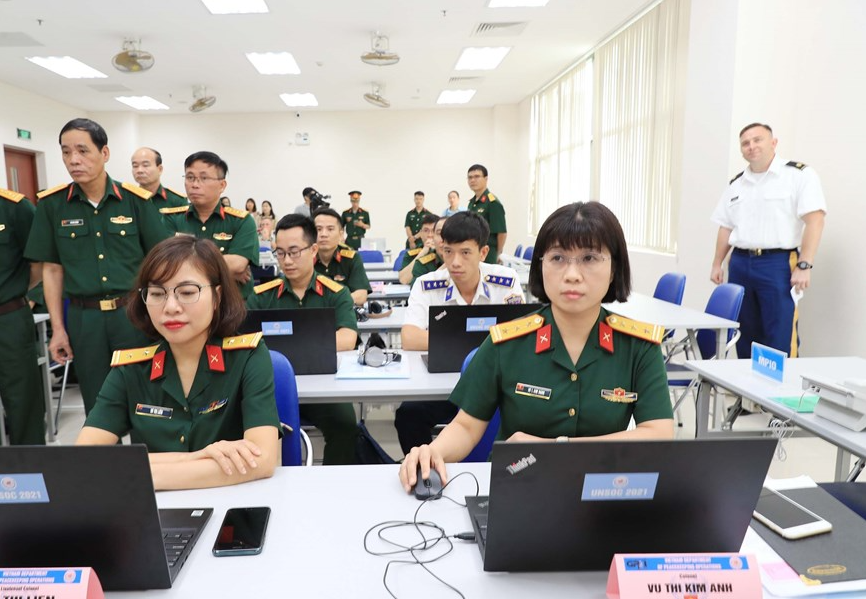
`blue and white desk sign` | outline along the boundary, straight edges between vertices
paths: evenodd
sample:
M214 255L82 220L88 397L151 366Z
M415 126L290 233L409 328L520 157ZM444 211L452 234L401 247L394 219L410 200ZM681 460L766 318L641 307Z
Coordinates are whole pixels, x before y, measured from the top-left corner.
M751 361L752 371L768 378L781 382L783 381L785 361L787 357L787 353L753 342L751 346Z
M655 472L646 472L642 473L585 473L581 497L581 501L611 501L634 500L653 500L656 489L659 474Z
M98 576L92 568L86 567L55 567L40 568L0 568L0 597L36 599L36 598L49 597L56 599L104 599L104 594Z
M8 474L0 473L0 504L21 503L46 503L50 501L42 473L14 473Z

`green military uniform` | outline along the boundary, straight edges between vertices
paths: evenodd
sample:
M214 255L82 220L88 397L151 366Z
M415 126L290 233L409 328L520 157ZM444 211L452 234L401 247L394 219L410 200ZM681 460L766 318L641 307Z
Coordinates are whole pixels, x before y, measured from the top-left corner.
M356 225L354 221L360 221L369 226L371 225L369 212L364 209L360 208L354 213L351 208L342 212L342 218L346 233L346 244L351 248L357 250L360 248L361 242L366 232L366 228Z
M404 227L409 227L413 236L418 234L421 229L423 220L426 215L433 214L425 208L420 212L414 209L407 212L404 223ZM423 240L419 238L420 239L416 239L413 247L418 248L423 247ZM410 248L408 238L405 246L408 250Z
M42 376L37 365L38 356L35 329L32 312L25 297L30 279L30 263L24 259L24 250L32 225L35 209L32 203L19 192L0 189L0 333L0 399L7 418L10 444L45 444L44 409Z
M491 336L486 339L457 384L449 399L475 418L489 421L498 407L502 418L499 439L506 439L518 431L545 438L597 436L626 430L632 415L637 423L673 417L664 363L659 345L619 331L630 331L632 324L641 329L652 326L633 322L602 310L576 365L572 362L554 321L550 306L546 306L533 315L491 328ZM656 338L660 339L664 331L658 329Z
M483 217L488 223L490 230L490 235L488 241L489 251L487 256L485 262L492 264L497 263L501 248L498 247L497 234L506 233L507 231L504 207L495 195L486 190L478 197L473 197L468 204L468 210L476 213Z
M415 280L422 275L438 270L444 263L440 258L438 254L434 251L416 260L412 267L412 279L410 282L410 286L414 284Z
M316 257L314 267L316 272L327 276L337 282L348 287L350 293L359 290L372 291L362 260L355 250L341 244L335 251L327 267Z
M109 370L113 350L143 345L148 339L131 325L123 309L143 258L150 249L169 235L154 204L149 200L151 193L132 184L116 182L106 175L105 193L94 208L77 183L65 184L40 193L32 229L24 255L30 260L60 264L63 269L63 292L70 300L66 318L66 327L74 356L74 364L86 412L93 407L97 394Z
M275 398L273 370L269 353L259 334L235 337L210 339L205 346L188 397L184 394L178 370L168 345L164 340L153 346L115 352L112 361L112 368L98 396L96 404L85 421L85 425L101 429L121 437L130 432L132 443L144 443L151 452L194 452L220 440L243 440L245 430L262 426L280 427Z
M161 214L165 214L169 209L189 205L188 199L184 196L169 188L165 188L161 183L151 199L158 208Z
M254 294L247 299L247 307L252 310L259 309L335 308L336 328L348 328L357 331L357 320L353 308L353 302L348 290L322 274L312 277L303 298L299 298L292 289L290 282L281 275L272 281L256 286ZM324 458L322 462L326 465L355 464L355 450L358 431L354 408L351 403L334 403L332 404L301 404L300 415L322 431L325 441Z
M201 239L209 239L216 244L223 255L231 254L247 258L251 265L259 266L259 239L254 219L247 211L222 206L218 203L213 212L203 224L194 207L189 205L166 209L162 213L169 232L193 235ZM239 285L242 296L246 298L252 293L253 283L251 279L244 285Z

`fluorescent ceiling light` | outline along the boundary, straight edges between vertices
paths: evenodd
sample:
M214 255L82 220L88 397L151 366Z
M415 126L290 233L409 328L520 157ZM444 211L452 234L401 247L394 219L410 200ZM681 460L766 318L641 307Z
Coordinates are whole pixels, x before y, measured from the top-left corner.
M264 0L202 0L203 3L212 14L240 14L263 13L269 13L268 7Z
M170 107L148 96L121 96L114 98L118 101L138 110L168 110Z
M51 71L57 74L70 79L93 78L107 78L107 75L69 56L61 57L26 57L27 60L35 64Z
M455 70L492 70L498 67L501 62L511 49L510 47L472 47L464 49L455 67Z
M314 94L310 93L284 93L279 96L288 107L305 107L318 106L317 100Z
M469 89L467 90L443 90L440 94L437 100L437 104L465 104L469 102L476 93L476 89Z
M488 5L489 8L504 8L527 7L533 8L534 7L545 7L548 3L549 0L489 0Z
M276 52L258 53L252 52L245 55L261 75L275 75L300 74L300 70L295 60L291 54L287 52Z

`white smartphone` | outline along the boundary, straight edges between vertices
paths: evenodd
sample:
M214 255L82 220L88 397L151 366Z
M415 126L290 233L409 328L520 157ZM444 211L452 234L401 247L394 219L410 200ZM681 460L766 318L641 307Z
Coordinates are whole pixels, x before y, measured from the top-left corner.
M783 537L789 539L796 539L829 532L832 530L832 524L784 495L771 489L764 487L752 516Z

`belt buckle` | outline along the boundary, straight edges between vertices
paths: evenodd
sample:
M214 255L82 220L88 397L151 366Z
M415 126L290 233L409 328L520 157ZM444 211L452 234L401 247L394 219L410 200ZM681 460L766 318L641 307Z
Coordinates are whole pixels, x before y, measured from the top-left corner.
M117 309L116 299L107 299L99 301L99 306L101 311L112 311Z
M759 248L755 250L754 253L755 256L761 256L762 254L762 250L763 249Z

